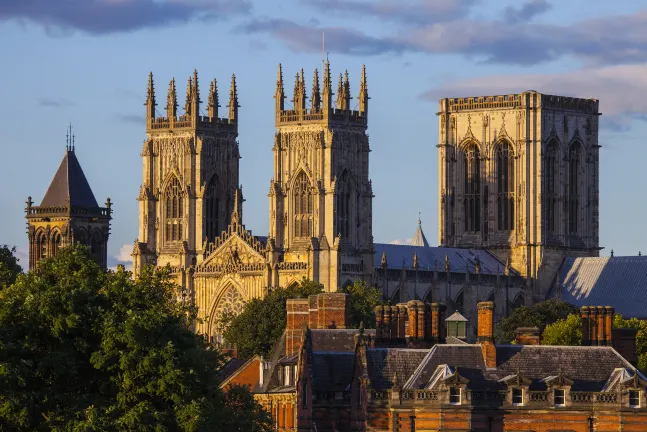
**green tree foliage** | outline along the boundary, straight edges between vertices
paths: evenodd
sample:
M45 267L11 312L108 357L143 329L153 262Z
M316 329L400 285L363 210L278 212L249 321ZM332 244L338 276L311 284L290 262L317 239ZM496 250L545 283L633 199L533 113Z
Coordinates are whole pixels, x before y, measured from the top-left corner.
M280 338L286 326L287 318L286 303L287 299L296 298L306 298L311 295L323 292L323 286L304 278L300 283L286 288L278 288L273 290L262 299L254 299L246 304L241 314L237 316L224 315L219 321L219 325L224 331L224 336L228 343L236 346L239 357L249 358L255 355L268 356L271 349Z
M360 323L364 323L365 328L375 328L375 314L374 310L381 300L381 294L379 290L363 281L356 281L351 285L345 287L340 290L348 295L347 299L349 307L349 318L350 322L348 326L352 328L359 328Z
M520 327L539 327L541 331L548 325L560 319L565 319L569 314L578 314L578 309L570 304L566 302L555 299L551 299L544 302L539 303L531 307L521 306L514 310L510 316L500 321L495 327L494 335L497 343L502 344L507 344L515 341L515 330Z
M619 314L615 314L613 321L613 328L632 328L637 330L636 339L636 352L638 359L638 363L637 367L642 371L647 372L647 322L635 318L625 319Z
M87 247L78 246L59 250L56 257L42 262L38 274L31 272L0 293L0 430L37 431L203 431L271 431L271 417L255 403L247 390L235 387L225 393L218 388L217 373L223 363L222 356L191 331L189 324L195 316L195 309L176 301L177 290L165 272L146 269L139 280L131 280L131 274L121 268L115 272L101 270L89 257Z
M9 248L6 244L0 247L0 289L13 284L16 280L19 274L22 273L22 268L18 263L19 259L15 257L16 247Z
M553 345L578 346L582 344L582 321L579 314L569 314L566 319L560 319L551 324L548 324L544 329L541 341L542 345Z

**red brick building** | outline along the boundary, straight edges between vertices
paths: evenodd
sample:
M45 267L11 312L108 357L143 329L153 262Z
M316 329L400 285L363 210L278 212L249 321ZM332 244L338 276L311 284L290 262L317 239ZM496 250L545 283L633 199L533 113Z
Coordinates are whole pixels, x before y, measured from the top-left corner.
M324 294L304 300L293 300L288 303L288 326L269 359L249 363L231 375L230 381L241 375L247 380L255 373L258 379L253 388L256 398L273 413L277 431L444 431L472 431L476 432L521 431L550 432L647 431L646 378L626 359L614 349L610 317L614 310L599 308L584 310L584 347L541 346L537 329L520 329L517 340L527 345L495 345L493 338L493 302L478 303L478 343L468 344L453 338L445 344L443 305L414 301L401 305L376 308L377 327L375 331L346 329L347 314L344 294ZM632 351L631 341L624 335L622 340L623 348Z

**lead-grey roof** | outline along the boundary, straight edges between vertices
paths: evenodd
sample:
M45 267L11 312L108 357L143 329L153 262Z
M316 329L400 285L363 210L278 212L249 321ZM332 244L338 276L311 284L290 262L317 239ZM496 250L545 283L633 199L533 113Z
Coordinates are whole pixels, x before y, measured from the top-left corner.
M418 219L418 225L415 233L412 239L411 246L429 247L429 244L422 230L421 225L421 221L422 220Z
M558 281L562 299L578 307L585 306L613 306L616 312L626 317L647 318L647 256L634 256L632 257L604 257L566 258L560 268Z
M95 208L99 207L92 191L76 156L73 150L66 150L65 155L41 203L40 207L63 207L68 205L68 197L70 205L76 207Z
M403 265L408 269L413 269L413 255L417 256L419 270L436 270L440 272L444 271L445 256L449 258L451 272L462 273L467 270L471 273L475 273L476 256L480 261L480 274L491 275L503 274L505 264L488 251L482 250L439 247L426 247L406 245L375 243L374 268L381 268L382 253L386 253L388 268L401 269ZM510 274L516 274L512 269Z

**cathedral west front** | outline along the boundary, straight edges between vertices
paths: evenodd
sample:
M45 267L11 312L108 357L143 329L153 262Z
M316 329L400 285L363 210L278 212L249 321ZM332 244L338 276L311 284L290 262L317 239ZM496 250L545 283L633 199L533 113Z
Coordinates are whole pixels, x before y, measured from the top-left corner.
M554 96L531 91L513 95L440 100L438 143L439 159L439 247L429 246L419 219L410 245L375 243L372 230L374 193L370 177L368 125L369 97L366 71L363 67L354 87L348 71L334 77L327 61L320 76L316 69L309 84L302 70L296 74L289 101L280 65L275 90L275 131L265 144L273 149L273 172L268 193L269 232L265 235L252 234L243 223L243 189L239 181L240 162L246 146L238 142L239 108L236 77L231 78L227 98L220 97L215 79L200 91L197 70L188 78L184 106L180 108L175 80L170 81L165 101L158 104L152 73L149 77L146 104L146 137L142 146L142 182L139 189L139 228L133 251L133 272L136 277L146 265L168 268L182 289L182 298L197 304L199 317L196 331L221 343L220 315L240 312L247 301L265 296L272 288L289 286L307 278L322 284L329 293L361 279L379 288L385 301L395 306L410 300L441 302L468 322L468 339L476 336L477 302L495 301L494 320L507 316L513 308L542 301L555 293L556 275L565 256L598 256L598 195L598 101ZM98 214L105 227L76 226L67 209L73 186L64 191L58 173L50 188L57 189L59 218L41 217L39 208L27 209L33 265L60 246L59 233L67 235L65 244L88 241L84 233L96 231L97 251L105 267L110 201L107 210L74 198L74 214ZM84 178L83 197L93 194ZM74 157L74 172L83 172Z

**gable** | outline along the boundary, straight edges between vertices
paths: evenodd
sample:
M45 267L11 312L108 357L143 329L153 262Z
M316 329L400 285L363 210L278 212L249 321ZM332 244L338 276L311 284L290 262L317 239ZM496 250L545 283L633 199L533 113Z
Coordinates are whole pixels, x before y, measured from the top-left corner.
M252 270L257 269L262 270L266 264L266 258L255 245L251 244L237 233L231 233L227 239L218 246L213 249L203 262L199 265L203 270L207 268L225 272L234 272L245 269Z

